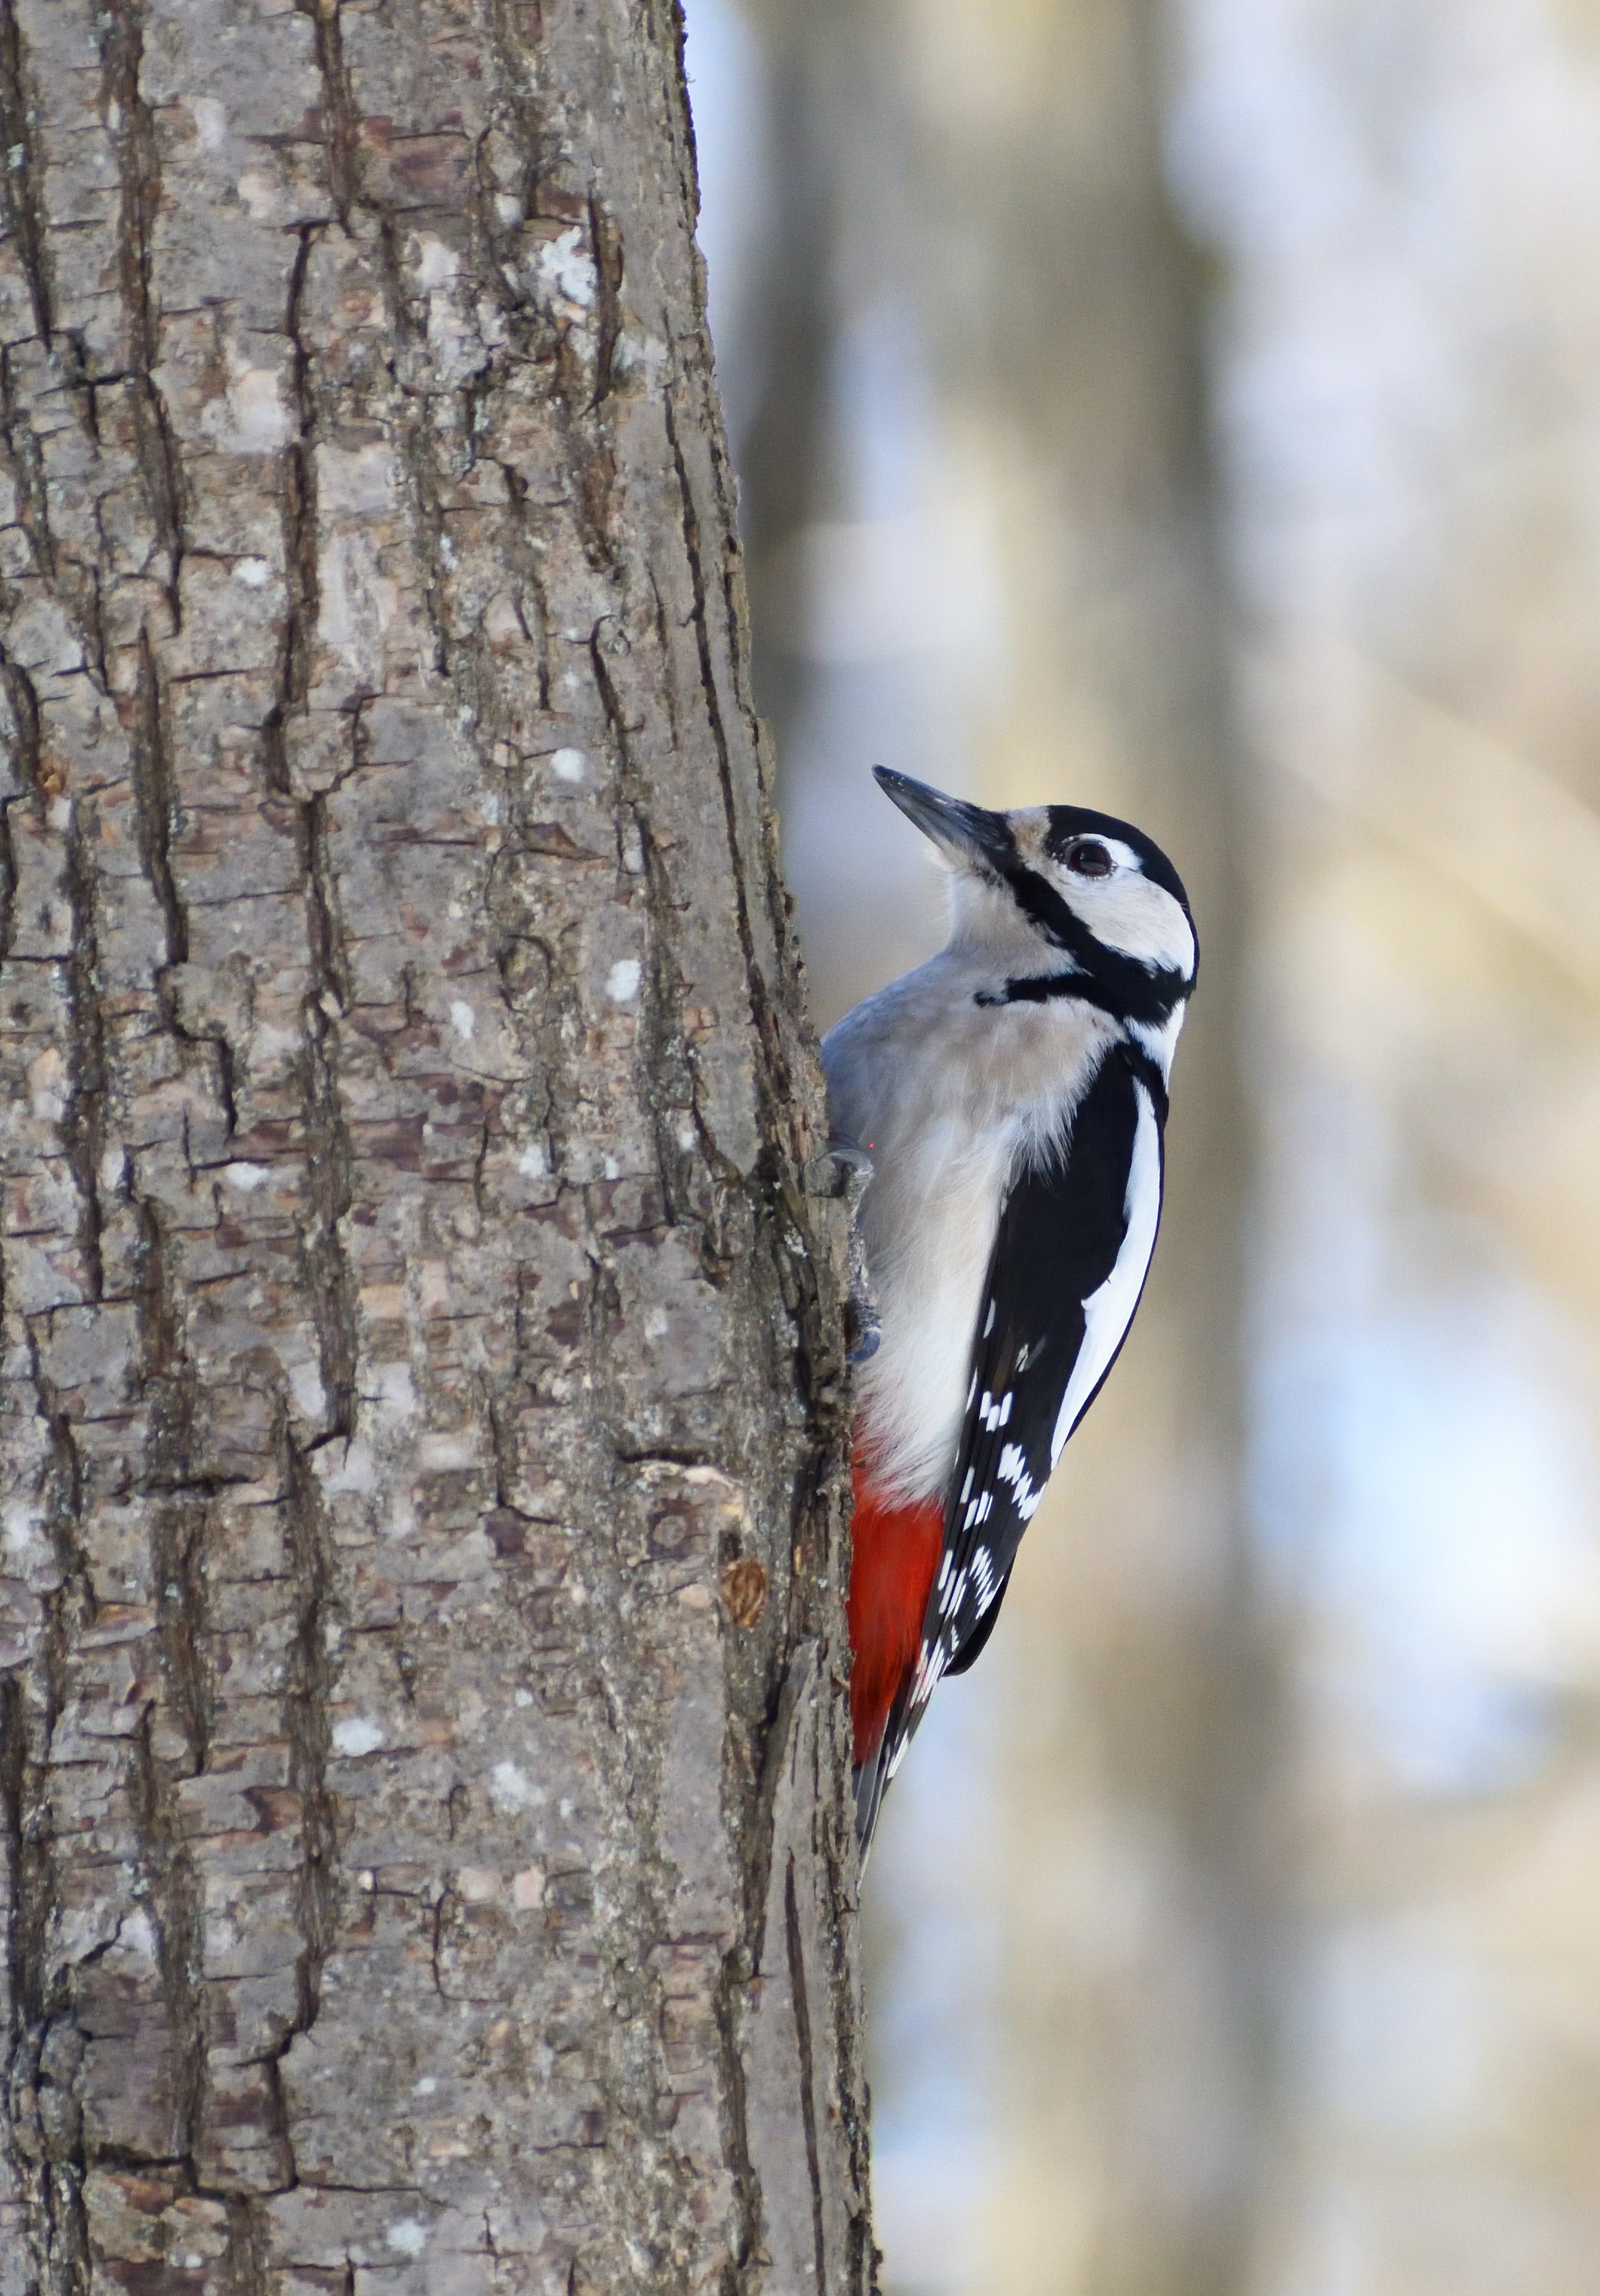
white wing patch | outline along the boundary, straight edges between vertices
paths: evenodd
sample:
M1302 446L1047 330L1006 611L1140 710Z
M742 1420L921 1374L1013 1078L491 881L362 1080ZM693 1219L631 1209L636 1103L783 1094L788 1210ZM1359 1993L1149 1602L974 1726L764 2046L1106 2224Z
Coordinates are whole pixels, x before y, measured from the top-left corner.
M1126 1232L1116 1262L1104 1283L1083 1303L1086 1333L1058 1414L1051 1442L1052 1468L1112 1358L1136 1308L1153 1250L1160 1214L1161 1187L1159 1127L1148 1088L1135 1079L1137 1117L1125 1200Z

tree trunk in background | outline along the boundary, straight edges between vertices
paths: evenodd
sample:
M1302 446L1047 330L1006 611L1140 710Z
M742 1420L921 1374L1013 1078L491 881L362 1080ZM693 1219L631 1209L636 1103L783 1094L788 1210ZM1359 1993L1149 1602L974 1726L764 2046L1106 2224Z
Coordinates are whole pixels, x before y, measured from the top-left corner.
M738 455L742 535L749 556L753 635L753 672L759 705L784 758L804 694L806 669L792 650L792 625L804 607L786 563L807 525L828 506L828 401L833 330L833 277L838 184L829 134L851 117L849 105L838 102L835 73L842 29L857 12L851 0L812 0L802 12L775 0L765 0L753 11L770 59L772 162L775 189L770 236L762 251L759 299L763 389Z
M837 1216L803 1186L823 1130L748 684L740 556L705 334L677 18L669 6L430 0L6 0L0 9L4 177L0 666L5 709L4 1784L10 2076L0 2219L4 2291L387 2289L861 2291L869 2278L840 1660L841 1427Z
M990 1666L1004 1665L1008 1718L990 1786L1009 1844L998 2183L982 2286L1000 2296L1223 2296L1248 2281L1269 2059L1274 1916L1264 1882L1275 1694L1272 1657L1253 1605L1243 1502L1243 1215L1251 1146L1237 1062L1248 881L1227 693L1227 592L1205 429L1201 279L1171 215L1161 177L1161 26L1158 0L1063 0L962 12L934 0L906 0L895 41L915 122L923 298L963 485L989 506L1005 572L1005 682L979 725L974 794L1000 806L1055 797L1101 805L1141 823L1177 857L1195 905L1202 947L1201 986L1176 1066L1163 1234L1136 1328L1023 1547Z

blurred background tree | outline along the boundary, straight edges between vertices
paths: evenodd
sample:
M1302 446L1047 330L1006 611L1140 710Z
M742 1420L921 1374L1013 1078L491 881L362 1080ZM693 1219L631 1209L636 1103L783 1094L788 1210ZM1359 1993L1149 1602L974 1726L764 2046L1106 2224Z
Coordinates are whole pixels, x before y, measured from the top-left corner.
M1138 818L1179 860L1201 920L1203 985L1178 1062L1168 1225L1136 1334L1040 1513L990 1654L942 1695L890 1801L870 1885L876 2211L891 2296L1465 2295L1594 2289L1600 2243L1599 1491L1593 1435L1600 1382L1600 825L1594 585L1600 522L1600 9L1586 0L690 0L690 42L718 357L743 473L761 701L778 730L787 843L819 1027L941 937L938 882L866 773L881 761L996 804L1074 798Z

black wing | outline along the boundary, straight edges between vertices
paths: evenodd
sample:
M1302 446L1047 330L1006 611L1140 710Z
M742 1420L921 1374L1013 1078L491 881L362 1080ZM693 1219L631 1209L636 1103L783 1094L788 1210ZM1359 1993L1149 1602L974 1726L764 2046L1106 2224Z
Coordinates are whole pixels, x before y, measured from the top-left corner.
M1067 1140L1025 1167L1008 1192L984 1289L965 1414L947 1505L942 1557L924 1620L919 1664L891 1710L878 1757L857 1779L857 1827L865 1846L886 1787L940 1678L970 1667L994 1628L1017 1550L1064 1441L1107 1376L1138 1302L1159 1218L1165 1096L1158 1078L1117 1047L1109 1054L1076 1111ZM1071 1396L1069 1423L1057 1430Z

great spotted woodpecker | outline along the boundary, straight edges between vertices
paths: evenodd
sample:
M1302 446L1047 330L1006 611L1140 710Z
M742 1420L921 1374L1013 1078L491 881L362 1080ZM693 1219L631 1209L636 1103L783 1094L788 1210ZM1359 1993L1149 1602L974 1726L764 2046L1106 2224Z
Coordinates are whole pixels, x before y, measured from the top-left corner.
M869 1168L857 1217L875 1308L875 1347L859 1346L849 1632L857 1837L865 1858L883 1796L941 1677L969 1668L992 1632L1021 1538L1065 1443L1111 1370L1142 1293L1160 1219L1169 1067L1198 965L1194 919L1178 874L1151 840L1123 822L1077 807L990 812L879 767L880 786L931 840L951 870L952 933L941 954L855 1007L826 1036L823 1048L837 1154Z

